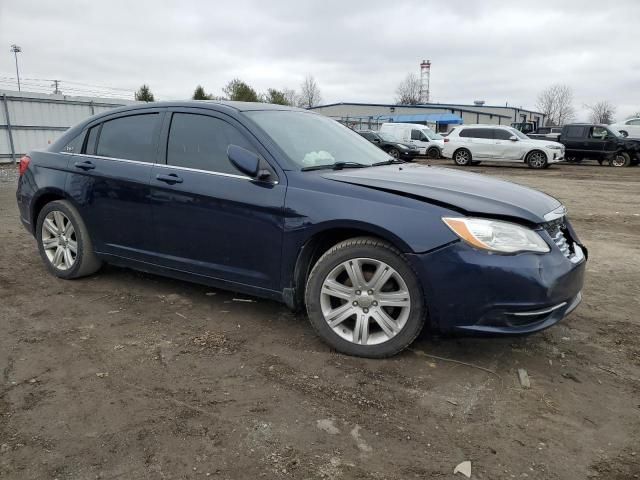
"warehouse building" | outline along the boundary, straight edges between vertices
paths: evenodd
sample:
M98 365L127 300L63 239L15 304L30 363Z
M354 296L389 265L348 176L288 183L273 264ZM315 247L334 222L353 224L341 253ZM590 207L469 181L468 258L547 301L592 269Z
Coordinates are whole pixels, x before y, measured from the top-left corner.
M83 97L25 92L7 91L0 90L0 163L14 162L30 150L45 148L59 137L70 127L92 115L117 107L138 102L122 99Z
M428 125L440 132L445 132L459 124L486 124L509 125L513 123L531 122L537 125L544 125L545 115L541 113L517 107L503 106L489 106L479 101L472 105L454 104L439 104L403 105L354 103L342 102L312 107L312 110L337 120L344 124L357 129L370 129L377 130L380 124L385 122L418 123Z

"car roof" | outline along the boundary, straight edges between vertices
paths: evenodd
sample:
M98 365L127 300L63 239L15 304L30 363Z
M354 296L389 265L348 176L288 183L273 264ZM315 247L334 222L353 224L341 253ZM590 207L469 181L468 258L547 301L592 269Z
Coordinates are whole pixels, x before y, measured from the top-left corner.
M304 112L308 110L295 107L258 102L225 101L211 100L186 100L184 101L164 101L144 103L130 105L108 110L108 114L131 111L142 110L152 108L187 107L196 108L202 108L220 111L233 111L237 112L258 111L297 111Z

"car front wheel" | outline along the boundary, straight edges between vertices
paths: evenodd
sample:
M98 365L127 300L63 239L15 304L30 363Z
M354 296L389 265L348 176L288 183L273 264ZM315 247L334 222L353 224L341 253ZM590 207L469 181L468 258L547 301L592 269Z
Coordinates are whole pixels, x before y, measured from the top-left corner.
M50 272L59 278L70 279L77 278L89 275L97 271L101 267L101 262L95 255L90 237L85 225L79 213L71 203L65 200L59 200L48 203L41 211L38 216L36 229L39 251L42 258Z
M610 160L610 166L617 167L626 167L631 165L631 159L629 155L625 152L621 152L623 153L618 153L615 157Z
M530 168L539 169L547 167L547 157L545 153L541 151L535 150L527 155L527 163Z
M393 158L398 159L400 156L400 154L398 150L394 148L393 148L388 152Z
M341 242L322 255L313 268L307 282L306 295L306 305L311 324L326 343L341 352L351 355L373 358L382 358L396 354L411 344L423 328L425 321L425 309L422 291L417 276L401 253L388 243L371 237L358 237Z

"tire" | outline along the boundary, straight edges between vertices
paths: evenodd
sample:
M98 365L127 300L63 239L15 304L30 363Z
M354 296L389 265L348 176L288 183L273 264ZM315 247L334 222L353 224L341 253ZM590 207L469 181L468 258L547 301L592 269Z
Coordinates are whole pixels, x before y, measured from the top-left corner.
M431 147L426 151L427 158L432 159L436 159L440 158L441 154L439 149L435 147Z
M547 155L543 151L539 150L533 150L527 154L526 161L529 167L535 169L539 169L546 168L548 164Z
M391 148L388 153L394 158L397 159L400 157L400 154L398 150L394 148Z
M471 164L472 160L472 155L469 150L464 148L460 148L454 152L452 158L455 164L459 166L467 166Z
M93 274L101 267L102 263L94 253L92 242L86 227L77 209L69 202L65 200L58 200L46 204L39 213L36 225L36 237L40 254L49 271L54 275L60 278L67 279L79 278Z
M323 254L314 266L308 278L305 293L306 306L310 322L320 337L336 350L349 355L371 358L385 358L396 354L409 346L421 332L426 320L426 310L422 289L417 276L404 256L391 245L379 239L368 237L357 237L340 242ZM384 272L388 279L383 278L377 286L375 272ZM328 319L333 312L336 323L331 326ZM382 302L391 302L398 306L382 306ZM350 278L355 278L356 288ZM351 274L346 271L355 267ZM361 272L357 276L353 271Z
M611 158L608 164L613 167L627 167L631 165L631 159L629 155L625 152L620 152L622 153L617 153L615 157Z

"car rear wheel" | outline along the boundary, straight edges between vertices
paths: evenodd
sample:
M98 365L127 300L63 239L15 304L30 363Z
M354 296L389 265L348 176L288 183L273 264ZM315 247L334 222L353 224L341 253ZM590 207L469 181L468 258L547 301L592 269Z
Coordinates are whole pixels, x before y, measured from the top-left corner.
M543 152L538 150L534 150L527 155L527 163L530 168L538 169L547 168L547 155Z
M398 150L394 148L392 148L388 153L394 158L398 159L400 156L400 154Z
M427 157L430 159L436 159L440 158L440 151L439 149L435 147L432 147L427 150Z
M100 267L102 262L98 259L94 252L91 240L85 225L78 212L72 204L64 199L48 203L39 213L36 228L39 252L49 271L59 278L70 279L86 276L96 272Z
M616 156L610 160L610 166L617 167L626 167L630 165L631 163L631 159L629 155L625 152L621 152L621 153L616 154Z
M454 163L460 166L466 166L471 164L472 160L472 156L470 151L466 149L459 149L454 152L453 157Z
M382 358L396 354L411 344L423 328L425 321L425 309L422 291L417 276L401 253L388 243L371 237L358 237L341 242L330 249L317 261L308 279L306 289L306 305L310 322L323 340L338 351L351 355L373 358Z

